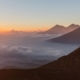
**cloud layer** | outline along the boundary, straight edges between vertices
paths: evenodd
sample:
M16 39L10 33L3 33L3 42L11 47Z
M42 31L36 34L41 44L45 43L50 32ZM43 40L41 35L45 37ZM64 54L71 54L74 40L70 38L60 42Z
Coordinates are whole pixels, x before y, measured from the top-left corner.
M29 33L30 34L24 33L17 34L7 33L9 34L1 35L0 38L0 44L1 42L0 47L0 69L7 68L34 68L47 63L52 61L63 55L65 55L72 51L72 49L73 51L75 47L73 46L67 45L66 44L64 48L64 45L55 43L51 44L53 43L48 43L44 41L50 38L54 37L56 36L48 35L44 35Z

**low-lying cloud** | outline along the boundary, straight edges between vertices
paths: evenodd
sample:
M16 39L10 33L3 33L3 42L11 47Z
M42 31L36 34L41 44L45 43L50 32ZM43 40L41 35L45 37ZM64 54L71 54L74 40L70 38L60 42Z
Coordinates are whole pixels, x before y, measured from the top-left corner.
M51 60L52 57L47 55L42 54L44 55L40 55L38 51L36 51L29 47L15 46L9 46L1 44L0 47L0 69L5 68L33 68L41 65L42 64L49 62L49 58ZM35 53L38 52L38 54Z
M52 43L54 44L45 42L44 41L50 38L55 37L55 36L50 35L34 34L30 33L32 34L28 34L24 33L26 34L20 33L22 34L9 34L1 35L0 38L0 44L1 42L0 47L0 69L7 68L34 68L50 62L54 60L63 55L65 55L69 53L70 51L74 50L74 47L73 47L69 45L64 47L64 45L60 44Z

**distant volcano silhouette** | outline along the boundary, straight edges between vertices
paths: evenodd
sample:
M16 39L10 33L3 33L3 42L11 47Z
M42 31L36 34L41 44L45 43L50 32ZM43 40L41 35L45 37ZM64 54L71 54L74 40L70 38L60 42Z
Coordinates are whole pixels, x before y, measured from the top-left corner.
M66 28L64 26L56 25L55 26L48 30L40 33L44 34L61 34L65 33Z
M80 27L80 26L75 24L72 24L67 27L67 31L70 32Z
M46 31L42 32L38 32L41 34L64 34L72 31L80 27L79 25L72 24L67 27L62 26L60 25L56 25L50 29Z

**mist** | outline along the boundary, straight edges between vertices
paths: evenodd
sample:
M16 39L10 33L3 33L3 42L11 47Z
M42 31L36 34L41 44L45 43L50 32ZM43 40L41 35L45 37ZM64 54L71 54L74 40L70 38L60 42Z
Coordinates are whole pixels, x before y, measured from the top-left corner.
M18 68L22 69L27 68L25 69L35 68L50 62L55 60L64 55L66 55L73 51L73 50L77 48L77 45L69 45L67 44L63 45L65 44L51 43L47 42L46 40L56 37L61 36L59 35L43 34L31 33L19 32L15 33L9 32L11 33L1 34L0 35L0 69L13 68Z

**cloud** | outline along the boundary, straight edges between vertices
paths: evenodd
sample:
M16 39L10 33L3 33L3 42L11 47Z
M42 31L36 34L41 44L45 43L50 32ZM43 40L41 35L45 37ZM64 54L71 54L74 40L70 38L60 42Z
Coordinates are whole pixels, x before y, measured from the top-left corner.
M3 68L1 66L4 65L4 67L6 63L6 65L9 64L9 66L12 66L10 65L16 61L16 63L22 62L24 62L22 63L27 62L28 59L29 61L29 57L28 56L32 55L33 51L29 48L28 47L14 46L9 46L1 44L0 47L0 63L1 65L0 68ZM8 63L11 62L11 64ZM16 66L15 64L14 66Z
M35 54L38 52L29 47L17 46L10 46L2 44L0 44L0 69L5 68L9 68L7 67L11 68L9 67L13 68L11 67L15 68L13 67L18 68L31 68L39 66L42 64L44 64L48 62L49 62L49 58L51 61L51 58L54 58L48 55L43 55Z
M55 42L55 44L44 42L46 40L52 37L56 37L54 35L50 35L46 34L45 35L32 33L22 33L16 34L18 33L14 34L9 33L2 35L0 37L0 44L1 42L0 47L0 69L7 68L34 68L50 62L65 54L65 53L67 54L70 52L68 51L74 50L72 46L68 45L70 46L65 46L64 48L64 45L56 44Z

